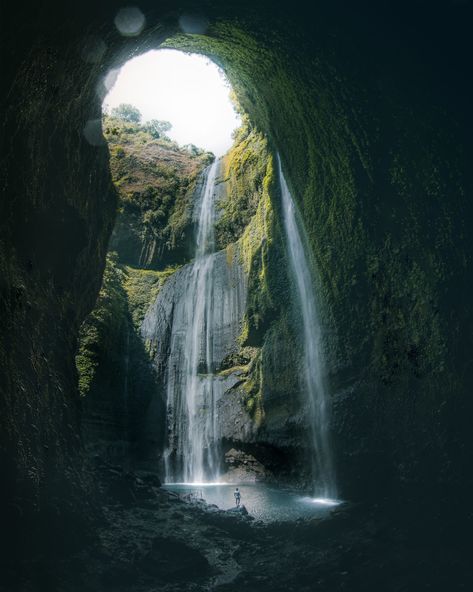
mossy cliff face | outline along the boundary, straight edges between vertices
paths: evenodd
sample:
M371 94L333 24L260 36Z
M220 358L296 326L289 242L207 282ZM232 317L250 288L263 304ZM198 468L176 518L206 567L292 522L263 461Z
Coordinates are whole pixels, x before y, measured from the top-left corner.
M161 269L170 264L183 261L191 255L192 231L191 204L198 176L213 159L212 154L197 150L193 154L188 147L181 148L169 140L153 137L145 126L106 116L104 120L104 132L110 148L110 162L112 177L119 196L119 212L109 248L117 252L122 263L142 268Z
M240 237L256 212L263 194L263 180L266 176L269 154L266 140L263 134L251 126L247 116L243 114L241 127L235 133L233 146L223 158L220 170L219 183L223 183L218 202L219 215L215 230L217 249L225 248Z
M300 485L310 485L310 428L308 421L307 398L303 391L304 385L301 314L293 290L282 227L282 214L280 210L280 191L275 159L268 146L266 138L256 129L245 122L235 137L235 144L223 160L222 166L224 182L219 205L221 214L216 223L217 235L223 243L223 236L236 239L226 245L227 265L241 265L246 275L247 294L245 311L238 341L239 350L227 360L220 374L227 376L234 375L236 384L227 391L219 402L220 433L226 450L234 448L250 452L266 470L266 477Z
M155 458L162 448L163 426L165 414L157 383L157 379L139 334L140 325L147 308L166 280L170 271L158 271L135 268L121 264L116 253L112 252L108 255L101 289L94 309L86 318L80 329L76 364L79 376L79 389L82 400L82 435L88 456L102 462L129 467L145 466L148 458Z
M203 14L208 21L207 36L175 37L168 43L207 53L226 68L244 110L281 153L285 174L305 219L325 305L326 352L330 364L339 473L346 496L393 492L399 487L408 497L431 498L440 509L462 506L446 503L470 492L469 476L471 397L471 284L471 142L471 90L467 71L469 6L458 3L441 12L436 4L395 3L387 17L376 2L344 3L261 2L258 7L216 0L204 3L140 3L147 24L140 36L122 38L115 29L116 2L66 4L49 1L37 8L11 3L3 21L13 25L4 32L2 159L1 240L1 471L5 478L1 511L29 523L30 512L49 507L57 517L76 493L81 499L69 506L82 513L85 487L80 469L78 430L80 412L74 361L78 328L96 300L115 212L106 145L100 134L100 109L103 75L135 53L154 48L176 32L179 10Z
M227 286L224 296L219 292L212 297L220 300L236 299L242 315L241 325L216 327L217 337L213 343L216 364L220 375L230 387L219 401L219 436L223 441L223 452L234 446L253 451L272 476L303 483L309 475L310 463L306 463L310 439L301 376L300 314L293 304L278 210L279 188L266 138L244 116L241 128L236 132L233 146L218 164L216 183L216 239L218 254L214 264L215 282ZM180 362L170 358L169 326L181 322L173 317L186 282L188 268L169 268L161 272L126 266L129 242L123 228L143 229L161 201L140 199L140 193L129 189L129 179L139 180L140 186L149 186L156 174L153 166L143 166L142 162L152 154L156 143L144 138L142 156L127 162L125 181L116 145L111 142L111 162L115 183L125 196L122 200L139 201L139 219L135 207L122 207L114 234L122 237L123 249L109 255L102 286L96 306L81 328L77 362L80 391L84 398L83 419L85 442L89 452L111 462L136 463L148 458L157 469L166 431L165 399L167 368ZM169 153L164 157L168 168L178 168L183 152L174 146L175 163ZM161 252L167 240L165 233L154 232L154 249ZM186 218L191 220L199 195L194 194L186 202ZM171 209L160 217L160 228L169 228L176 209ZM189 167L186 177L181 171L180 186L194 182L194 169ZM134 145L140 130L132 125L127 131ZM181 247L168 247L168 258L175 258ZM175 186L175 198L169 188L171 203L178 203L180 196ZM196 183L198 192L203 190L201 176ZM162 152L159 159L151 161L159 165L163 159ZM288 466L280 466L282 456ZM146 327L140 325L146 314ZM111 242L111 250L117 243L116 239Z

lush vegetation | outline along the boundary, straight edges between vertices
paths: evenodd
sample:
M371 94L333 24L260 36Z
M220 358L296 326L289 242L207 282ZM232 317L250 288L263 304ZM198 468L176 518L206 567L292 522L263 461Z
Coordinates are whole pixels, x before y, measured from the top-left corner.
M156 120L142 124L125 115L120 117L105 116L103 125L110 151L110 164L113 180L119 195L119 208L117 220L110 247L117 252L121 262L132 266L154 269L162 269L168 265L182 262L189 257L189 239L192 231L191 206L192 197L199 174L214 159L213 155L191 146L180 147L163 134L170 129L170 123Z
M125 275L124 270L119 266L117 257L115 253L108 253L104 272L102 286L95 307L81 326L79 340L79 349L76 358L76 364L79 375L79 391L82 396L86 396L90 392L99 366L110 353L119 351L122 338L122 334L127 323L128 303L123 286Z
M224 185L224 194L219 203L221 214L216 224L216 238L218 247L223 248L240 237L256 211L263 194L263 181L266 171L269 154L266 138L256 129L252 126L247 116L243 114L241 127L237 129L234 135L234 144L227 154L223 158L222 168Z
M204 166L211 162L212 156L192 145L179 147L162 134L169 129L165 122L139 123L140 117L130 105L123 105L110 116L104 116L104 129L110 148L112 176L119 193L119 214L111 245L117 253L108 256L103 285L95 308L82 327L80 348L77 360L82 395L88 394L100 371L99 366L105 367L120 348L125 330L139 338L139 328L147 309L158 293L163 283L177 269L168 263L185 261L190 254L183 249L182 235L190 231L191 202L197 179ZM273 162L265 136L252 125L248 117L241 111L243 124L235 133L233 146L223 158L220 167L216 230L217 247L226 249L228 265L241 264L248 278L248 303L240 338L240 349L221 372L227 373L238 368L242 374L242 391L247 409L259 425L264 421L263 396L265 377L265 334L278 317L280 308L284 301L289 307L286 275L270 272L284 256L280 237L275 241L278 229L273 213L272 203L276 190Z

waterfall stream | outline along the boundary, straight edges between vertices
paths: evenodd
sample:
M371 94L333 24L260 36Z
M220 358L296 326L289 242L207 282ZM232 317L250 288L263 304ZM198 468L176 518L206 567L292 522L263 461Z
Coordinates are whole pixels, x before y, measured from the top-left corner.
M283 220L290 266L297 298L302 317L303 330L304 374L304 384L306 393L312 444L313 484L314 494L323 498L336 498L335 474L330 441L329 424L330 408L325 376L325 371L321 346L321 331L319 317L320 313L314 289L314 284L307 257L308 247L303 224L283 174L280 159L278 154L278 166L282 200Z
M208 170L198 210L196 244L196 256L186 283L186 288L179 305L179 312L185 321L185 334L183 343L178 339L175 345L181 349L182 361L182 382L176 390L176 381L168 379L168 404L176 406L175 415L180 425L176 426L176 442L182 461L182 479L187 482L202 482L207 479L216 479L218 475L218 452L216 448L216 399L214 390L212 344L212 323L210 322L213 303L214 229L214 192L217 161L215 161ZM171 467L167 467L167 477L173 478Z
M218 480L222 458L219 443L221 438L218 417L218 403L223 394L240 379L232 373L218 374L228 356L237 351L242 319L246 305L246 277L237 257L229 257L225 250L216 252L214 239L215 203L218 190L215 180L220 165L217 161L206 170L194 198L195 244L195 260L176 271L166 283L145 316L141 329L143 337L153 351L155 366L164 386L167 402L167 448L164 455L166 482L214 482Z

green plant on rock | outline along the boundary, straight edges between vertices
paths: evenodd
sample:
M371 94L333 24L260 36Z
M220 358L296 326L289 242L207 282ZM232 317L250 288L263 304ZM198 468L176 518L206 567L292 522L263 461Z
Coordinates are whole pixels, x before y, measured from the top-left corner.
M152 302L155 300L159 292L168 278L176 272L179 267L169 267L163 271L159 271L135 268L126 265L123 285L127 295L130 310L133 323L137 330L139 329L147 310Z
M250 220L255 214L260 200L263 194L263 180L266 172L269 153L265 137L251 125L247 116L242 116L242 126L234 132L234 142L230 150L223 158L222 168L224 185L224 194L217 205L220 215L215 227L217 247L223 248L240 237L243 233Z
M250 365L247 380L243 383L244 403L246 410L257 426L261 426L264 420L263 391L263 383L264 379L263 372L263 367L261 361L261 351L258 350Z

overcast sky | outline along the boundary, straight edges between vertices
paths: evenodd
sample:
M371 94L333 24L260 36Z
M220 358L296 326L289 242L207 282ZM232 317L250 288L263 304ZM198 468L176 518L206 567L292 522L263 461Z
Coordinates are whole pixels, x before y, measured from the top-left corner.
M192 143L197 146L211 151L217 156L224 154L232 144L231 134L234 129L240 125L240 119L234 110L229 98L231 88L222 71L212 62L206 58L195 54L189 55L173 50L154 50L129 61L122 67L115 84L104 100L104 104L110 109L122 103L131 103L141 111L143 120L158 119L170 121L174 128L167 135L180 144Z

